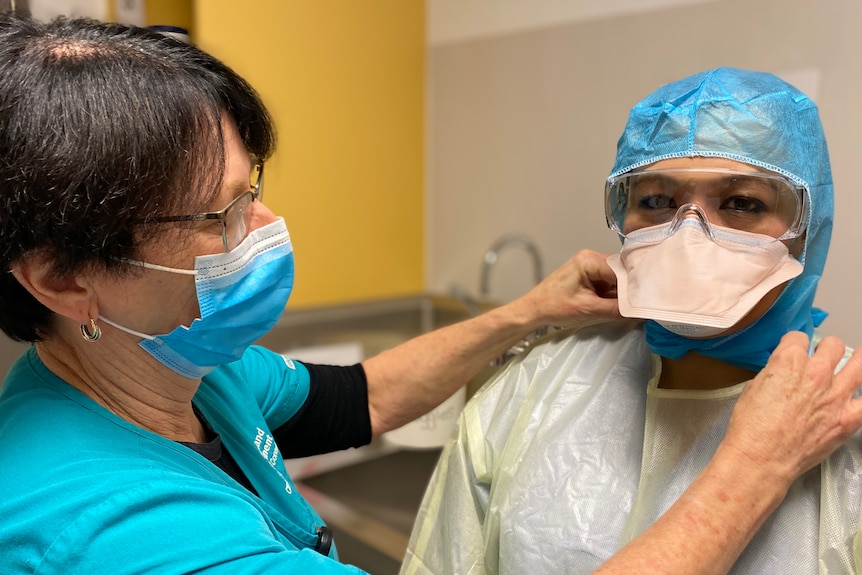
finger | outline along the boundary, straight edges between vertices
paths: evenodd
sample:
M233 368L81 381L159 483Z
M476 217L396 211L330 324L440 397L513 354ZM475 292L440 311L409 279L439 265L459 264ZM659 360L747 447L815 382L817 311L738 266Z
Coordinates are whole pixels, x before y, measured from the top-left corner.
M609 286L615 286L617 282L617 278L611 267L607 263L608 254L604 254L596 252L590 252L589 257L589 261L591 265L585 266L585 271L589 280L594 284L600 282Z
M862 348L857 348L836 376L835 381L835 385L846 394L850 394L862 385ZM862 405L862 400L858 400L853 402Z
M843 440L845 439L862 427L862 398L857 398L850 401L845 408L843 422L846 427L846 429Z
M806 354L809 346L809 338L806 333L798 331L792 331L786 333L781 339L777 349L792 347L802 347L806 350Z
M622 317L619 311L618 303L617 299L596 297L596 300L592 301L589 306L592 315L610 318L618 318Z
M793 331L785 334L781 339L778 346L775 348L768 359L766 372L770 372L775 370L779 370L786 365L792 369L799 367L800 362L808 362L809 337L804 332Z
M618 300L618 292L616 286L609 286L603 283L599 284L594 284L594 291L597 295L603 299Z
M816 358L829 362L834 369L844 356L846 352L846 348L844 344L839 338L832 336L826 336L818 343L813 355Z

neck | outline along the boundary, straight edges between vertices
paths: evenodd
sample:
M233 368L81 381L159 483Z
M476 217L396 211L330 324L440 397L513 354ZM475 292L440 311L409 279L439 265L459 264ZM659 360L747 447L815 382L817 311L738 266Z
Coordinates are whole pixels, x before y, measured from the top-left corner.
M690 352L678 360L661 357L662 367L659 383L660 388L668 389L713 390L732 386L752 379L757 374L743 368L732 365L721 360L706 356L694 352Z
M201 382L183 377L169 370L131 341L131 337L122 341L101 339L97 342L87 342L73 334L58 333L50 338L36 344L36 350L46 367L62 379L116 415L133 424L172 440L199 443L206 441L206 434L192 407L192 400Z

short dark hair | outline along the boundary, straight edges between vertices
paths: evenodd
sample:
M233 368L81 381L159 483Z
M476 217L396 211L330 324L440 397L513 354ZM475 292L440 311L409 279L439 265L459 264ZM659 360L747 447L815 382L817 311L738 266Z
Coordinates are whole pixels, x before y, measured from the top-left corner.
M147 29L83 19L59 19L45 23L9 14L0 15L0 328L14 340L35 342L51 334L54 315L17 283L9 268L28 252L44 252L59 276L96 266L118 274L131 273L122 258L135 258L141 248L165 227L145 223L161 215L201 212L218 192L224 171L224 139L220 125L223 113L232 118L249 153L260 162L271 156L276 141L271 118L253 87L220 61L191 45Z

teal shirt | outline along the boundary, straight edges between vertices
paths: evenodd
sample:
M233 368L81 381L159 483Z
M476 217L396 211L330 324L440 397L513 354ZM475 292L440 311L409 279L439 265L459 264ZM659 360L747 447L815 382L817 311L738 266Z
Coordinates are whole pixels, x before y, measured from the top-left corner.
M16 362L0 390L0 573L11 575L20 573L108 575L205 572L209 574L316 573L363 573L359 569L338 563L334 547L329 558L314 551L316 528L324 523L298 492L287 473L271 431L290 419L304 402L310 389L307 368L260 347L251 347L239 361L220 367L204 378L194 401L259 494L255 496L202 456L188 448L122 420L48 371L32 347Z

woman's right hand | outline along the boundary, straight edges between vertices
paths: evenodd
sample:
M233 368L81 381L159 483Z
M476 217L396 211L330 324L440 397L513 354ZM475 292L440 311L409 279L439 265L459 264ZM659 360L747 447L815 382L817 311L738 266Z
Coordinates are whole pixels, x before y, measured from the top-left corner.
M862 399L853 397L854 392L862 385L862 349L857 349L839 372L834 372L847 351L841 340L835 337L825 337L818 345L813 355L808 355L809 339L803 332L791 332L784 336L765 367L746 387L735 406L723 446L736 450L753 465L762 466L769 476L783 479L788 486L797 477L822 461L862 425Z
M629 573L652 574L718 575L727 573L765 520L780 504L791 484L797 477L823 460L862 425L862 400L852 396L862 382L862 350L857 350L838 374L835 369L845 354L844 344L835 337L823 338L812 357L808 355L808 337L799 331L784 336L762 371L746 386L733 411L726 436L710 463L670 509L646 530L595 572L604 575Z

